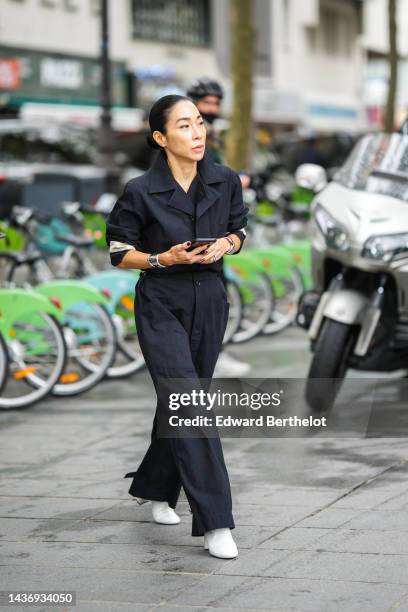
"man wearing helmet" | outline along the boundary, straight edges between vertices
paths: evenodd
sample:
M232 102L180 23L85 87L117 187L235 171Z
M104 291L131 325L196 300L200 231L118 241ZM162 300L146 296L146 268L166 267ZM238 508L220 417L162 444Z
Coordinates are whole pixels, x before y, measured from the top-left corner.
M219 83L216 81L204 77L194 80L187 89L187 96L191 98L197 107L206 124L207 130L207 147L213 158L216 163L222 163L222 147L220 138L213 126L214 121L220 116L221 110L221 102L224 96L223 90ZM243 188L248 188L250 185L250 177L241 171L239 174Z
M211 155L215 163L222 163L222 144L219 135L213 126L214 121L220 116L221 110L221 102L224 96L222 87L216 81L206 78L200 78L192 82L188 88L186 93L192 100L195 104L205 122L207 130L206 145L206 149ZM250 368L249 364L241 362L225 351L224 349L219 356L215 370L215 376L221 377L226 376L243 376L249 372ZM250 177L240 173L241 184L243 188L249 187Z
M221 145L221 141L217 132L213 126L214 121L220 116L221 108L221 102L223 98L223 91L220 85L215 81L205 78L195 80L191 83L187 91L187 96L191 98L196 105L200 113L206 124L207 132L207 148L216 163L222 163Z

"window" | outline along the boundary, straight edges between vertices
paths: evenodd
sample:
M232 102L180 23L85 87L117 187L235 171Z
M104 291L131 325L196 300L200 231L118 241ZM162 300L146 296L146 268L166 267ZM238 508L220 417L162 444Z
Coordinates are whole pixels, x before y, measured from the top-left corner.
M210 42L210 19L209 0L131 0L133 37L143 39L197 46L207 46Z
M328 9L323 9L321 15L321 20L323 39L323 50L329 55L334 55L349 56L352 43L351 35L353 31L353 25L347 15L337 11Z
M283 38L283 47L286 51L290 49L290 0L283 0L282 14L283 26L282 36Z
M64 6L65 10L72 12L74 12L78 10L78 5L76 1L77 0L64 0Z
M101 0L90 0L90 4L91 14L97 16L101 14Z
M306 37L310 51L313 53L318 53L330 57L350 57L352 53L356 32L355 31L353 14L327 6L321 8L319 23L318 27L306 27Z
M323 50L329 55L336 55L339 48L339 16L335 11L323 9L321 15L322 41Z
M318 43L318 35L317 37L318 32L317 27L307 26L305 29L307 42L309 49L313 54L317 51Z
M60 0L58 3L59 8L61 6L67 11L74 12L78 10L78 4L77 0ZM48 8L54 8L58 5L57 4L56 0L39 0L41 1L41 5Z

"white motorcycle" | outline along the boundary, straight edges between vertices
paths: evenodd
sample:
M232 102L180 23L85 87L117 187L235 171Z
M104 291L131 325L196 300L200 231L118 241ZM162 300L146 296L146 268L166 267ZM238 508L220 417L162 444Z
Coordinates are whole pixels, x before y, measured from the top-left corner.
M297 184L317 192L312 205L313 223L312 252L314 291L305 293L300 300L297 323L307 329L313 353L306 388L306 400L314 411L323 412L329 409L335 399L348 368L388 372L408 368L408 135L396 134L367 135L358 142L348 158L329 184L321 167L311 164L299 166L296 175Z

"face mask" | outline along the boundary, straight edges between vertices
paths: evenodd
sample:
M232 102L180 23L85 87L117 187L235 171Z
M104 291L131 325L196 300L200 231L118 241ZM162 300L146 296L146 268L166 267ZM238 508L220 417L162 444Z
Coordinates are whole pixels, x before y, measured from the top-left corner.
M207 123L212 124L219 116L218 114L214 113L204 113L202 112L200 113L202 117Z

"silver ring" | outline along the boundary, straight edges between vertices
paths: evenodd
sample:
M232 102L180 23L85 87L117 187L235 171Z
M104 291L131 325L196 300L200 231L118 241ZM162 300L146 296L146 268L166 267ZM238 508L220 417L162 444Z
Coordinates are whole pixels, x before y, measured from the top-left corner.
M214 255L212 258L212 259L214 263L217 259L218 258Z

